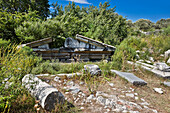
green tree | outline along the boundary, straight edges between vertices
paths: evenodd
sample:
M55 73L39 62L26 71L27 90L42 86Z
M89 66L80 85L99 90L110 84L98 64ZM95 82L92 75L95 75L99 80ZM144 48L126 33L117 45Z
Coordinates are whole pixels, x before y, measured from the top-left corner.
M139 29L139 30L148 31L152 29L154 25L154 23L147 19L140 19L138 20L134 23L136 27L140 28Z
M20 12L24 12L28 13L29 10L34 11L36 11L34 10L38 11L38 15L43 19L46 19L48 17L49 13L49 9L50 5L47 3L50 1L46 0L1 0L0 3L0 9L6 10L5 9L7 10L5 11L12 13L18 12L22 13Z
M64 12L63 9L62 5L58 5L57 1L56 3L52 3L52 10L51 15L52 17L56 17L57 15L62 16Z
M58 43L63 42L63 38L64 39L68 37L75 37L76 34L80 34L94 39L108 44L115 45L120 44L120 42L124 40L127 36L127 30L126 19L116 13L115 12L115 7L111 8L109 2L105 2L104 4L100 4L99 7L95 6L84 7L80 8L80 6L76 6L74 2L72 2L65 6L64 10L62 10L62 6L58 5L57 3L53 4L55 10L54 11L54 15L52 12L54 18L48 19L45 21L39 19L37 20L33 20L27 19L23 20L21 19L19 23L11 30L9 31L15 31L15 36L18 40L23 42L24 43L43 38L50 37L56 38L58 41ZM24 17L28 16L30 14L26 14ZM9 36L7 36L11 38L6 38L6 40L12 38ZM14 22L12 25L15 23L12 19L11 21ZM7 21L9 20L4 20ZM57 44L60 45L62 44Z
M13 14L9 12L5 11L7 10L1 10L0 8L0 27L1 25L0 30L0 38L4 40L11 40L13 42L20 43L18 42L23 41L19 39L16 34L15 29L23 23L21 22L28 21L36 21L38 20L38 16L36 15L36 11L33 12L29 11L27 12L29 13L22 13L16 12Z

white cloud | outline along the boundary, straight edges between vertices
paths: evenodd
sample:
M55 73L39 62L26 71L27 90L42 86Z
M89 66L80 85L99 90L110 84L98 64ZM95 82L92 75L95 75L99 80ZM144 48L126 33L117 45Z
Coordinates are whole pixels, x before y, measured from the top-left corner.
M71 1L76 3L85 4L92 4L86 1L88 0L68 0L66 1Z

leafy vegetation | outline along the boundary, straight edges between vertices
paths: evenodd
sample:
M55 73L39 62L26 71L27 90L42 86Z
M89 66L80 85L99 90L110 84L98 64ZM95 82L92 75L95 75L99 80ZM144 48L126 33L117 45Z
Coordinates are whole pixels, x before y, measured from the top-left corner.
M5 48L0 48L0 74L1 72L0 81L0 111L2 111L7 112L11 105L11 103L15 102L15 100L18 96L18 95L22 94L23 90L22 86L21 85L21 80L24 75L30 72L33 66L38 62L39 58L32 55L28 55L26 51L23 49L17 49L17 46L15 45L10 45Z
M33 22L37 20L38 18L37 14L36 13L37 11L32 12L30 11L27 13L17 13L19 12L12 13L8 12L5 10L0 9L0 27L1 25L0 30L0 39L4 39L2 40L7 41L18 43L20 43L24 40L20 40L17 35L15 31L16 28L22 24L22 22L27 21L31 21Z
M133 60L137 59L136 52L138 50L142 50L143 47L146 47L147 43L143 41L142 41L140 37L130 37L126 39L117 47L117 48L115 52L115 53L112 58L113 62L113 65L117 65L114 67L117 67L117 69L121 69L122 68L122 64L127 60Z
M43 19L46 19L49 15L50 11L49 13L49 9L50 5L47 3L50 1L46 0L41 1L37 0L14 0L16 1L10 0L1 0L0 3L0 9L6 10L8 12L13 13L13 14L17 12L21 13L25 12L28 13L30 11L36 11L34 10L38 11L38 15Z
M1 17L2 25L0 37L4 39L5 40L9 40L14 41L18 43L22 42L23 43L44 38L51 37L56 38L57 42L56 40L57 45L61 46L61 42L63 42L65 38L70 37L75 37L76 34L80 34L91 37L91 38L113 45L118 44L122 41L127 37L127 34L126 19L116 13L115 12L115 8L109 8L109 3L107 2L103 3L105 4L100 4L99 7L92 6L84 8L84 7L80 8L78 5L77 7L73 1L72 5L70 2L63 10L62 7L57 4L53 4L54 8L54 12L52 12L53 18L45 20L40 19L41 17L37 11L32 12L29 9L27 14L25 11L23 15L23 13L15 12L10 13L8 10L5 10L1 9L1 14L0 12Z

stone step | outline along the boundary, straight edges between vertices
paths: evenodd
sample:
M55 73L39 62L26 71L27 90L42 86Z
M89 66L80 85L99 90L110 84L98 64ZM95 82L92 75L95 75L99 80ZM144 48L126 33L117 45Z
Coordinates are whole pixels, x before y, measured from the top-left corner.
M139 85L143 86L144 85L148 85L146 84L148 83L143 80L139 78L132 73L122 72L115 70L111 70L112 73L115 73L121 77L129 81L130 82L134 85Z

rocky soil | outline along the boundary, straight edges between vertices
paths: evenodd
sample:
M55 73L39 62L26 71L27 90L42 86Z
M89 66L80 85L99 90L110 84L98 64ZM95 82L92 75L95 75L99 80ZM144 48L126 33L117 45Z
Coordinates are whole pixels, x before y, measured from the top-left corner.
M86 112L91 113L91 112L96 113L111 113L115 112L134 113L144 112L147 113L158 113L157 108L154 107L156 106L152 106L149 101L142 98L141 94L137 93L136 90L141 87L137 87L132 85L125 86L121 85L121 81L119 82L115 79L117 78L112 77L110 81L105 80L104 82L100 83L96 89L96 91L91 94L90 93L86 83L85 82L78 79L71 78L69 79L65 77L59 77L55 75L45 77L44 76L38 77L44 80L51 85L55 87L62 92L65 97L66 100L71 103L78 109L82 112ZM114 83L112 82L115 81Z

